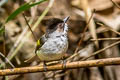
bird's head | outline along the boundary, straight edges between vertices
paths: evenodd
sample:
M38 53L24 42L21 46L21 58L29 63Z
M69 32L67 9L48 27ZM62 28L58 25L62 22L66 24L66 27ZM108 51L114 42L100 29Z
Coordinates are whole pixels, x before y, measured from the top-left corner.
M67 18L62 19L64 20L56 18L50 19L47 27L46 32L49 36L58 36L66 34L67 35L68 30L68 26L66 22L68 21L69 17L65 17Z

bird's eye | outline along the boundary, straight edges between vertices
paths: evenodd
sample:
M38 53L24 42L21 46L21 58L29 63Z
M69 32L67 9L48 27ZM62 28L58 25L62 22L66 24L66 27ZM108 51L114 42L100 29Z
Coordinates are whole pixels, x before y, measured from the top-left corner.
M62 20L57 18L52 18L54 19L50 19L48 23L48 29L53 29L57 27L58 25L59 24L63 22Z
M64 25L61 23L59 23L58 26L59 28L63 28Z

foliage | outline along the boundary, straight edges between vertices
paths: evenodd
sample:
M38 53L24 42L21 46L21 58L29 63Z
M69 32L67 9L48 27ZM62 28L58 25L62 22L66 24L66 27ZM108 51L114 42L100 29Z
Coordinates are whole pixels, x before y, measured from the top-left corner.
M41 3L45 1L48 1L46 0L40 0L39 2L31 3L32 2L26 3L24 4L15 11L9 16L8 17L5 22L6 23L14 18L19 14L26 10L27 10L32 7Z

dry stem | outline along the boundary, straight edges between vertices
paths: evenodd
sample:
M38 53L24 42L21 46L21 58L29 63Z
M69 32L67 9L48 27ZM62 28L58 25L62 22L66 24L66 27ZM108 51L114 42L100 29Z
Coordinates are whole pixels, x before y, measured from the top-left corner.
M68 63L66 63L66 69L72 69L79 68L94 67L104 66L111 65L119 65L120 63L120 58L107 58L109 59L104 59L94 60L84 61L80 61ZM0 76L9 75L13 75L20 74L29 73L40 72L44 72L44 67L42 66L36 66L32 67L26 67L20 68L8 69L0 70ZM46 66L47 70L47 71L62 70L63 68L63 64L58 64L56 65Z

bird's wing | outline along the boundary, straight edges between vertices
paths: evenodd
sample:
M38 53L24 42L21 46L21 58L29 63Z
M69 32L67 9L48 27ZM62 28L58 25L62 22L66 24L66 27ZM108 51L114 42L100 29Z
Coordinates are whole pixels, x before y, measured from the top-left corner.
M37 50L41 48L41 46L45 43L47 39L45 35L45 33L37 42L36 49L35 50L35 54Z
M55 39L57 40L53 39L50 39L50 38L42 45L41 50L42 52L47 54L48 53L55 53L59 51L59 47L58 49L59 45L59 41L58 43L59 40Z

